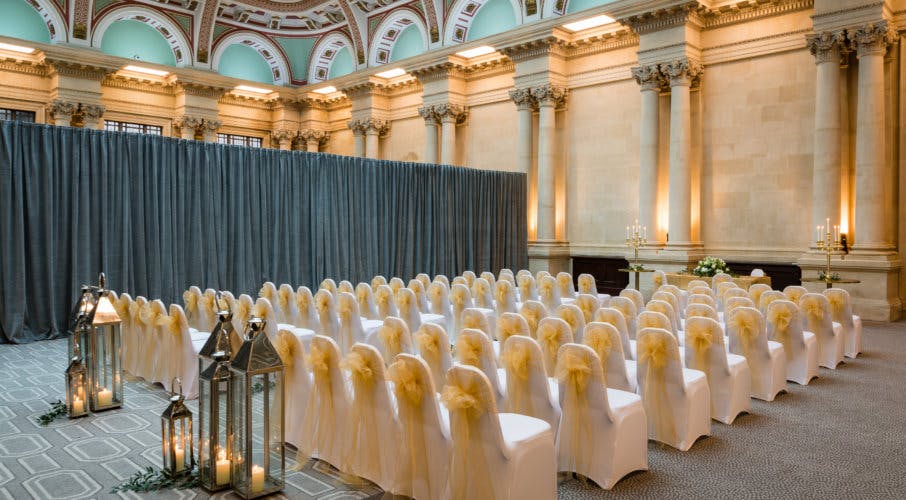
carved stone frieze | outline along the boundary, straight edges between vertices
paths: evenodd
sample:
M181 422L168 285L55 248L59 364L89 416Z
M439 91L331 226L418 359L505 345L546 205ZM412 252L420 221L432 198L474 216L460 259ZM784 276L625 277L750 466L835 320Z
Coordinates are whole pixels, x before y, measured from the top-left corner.
M441 63L414 69L409 72L421 82L425 83L445 80L451 78L464 78L467 72L467 66L447 61Z
M63 76L78 78L96 81L102 81L109 75L117 71L117 68L107 67L48 58L44 60L51 65L50 75L57 74Z
M701 16L706 10L695 0L686 3L627 17L619 20L622 24L630 26L637 34L645 34L684 25L690 22L701 27L703 23Z
M354 135L361 135L369 133L375 133L382 136L389 132L390 126L390 121L371 117L373 118L369 118L350 120L346 125L353 131Z
M568 42L556 36L548 36L541 38L516 44L500 49L500 52L504 54L508 57L515 63L517 63L553 54L559 54L565 57L569 47Z

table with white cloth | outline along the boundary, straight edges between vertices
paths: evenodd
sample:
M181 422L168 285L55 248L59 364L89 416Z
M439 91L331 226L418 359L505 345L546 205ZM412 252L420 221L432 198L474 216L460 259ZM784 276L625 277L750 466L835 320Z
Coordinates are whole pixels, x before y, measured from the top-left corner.
M666 273L667 283L678 287L685 291L689 282L693 280L703 280L710 283L711 277L701 277L691 274ZM731 279L739 287L747 290L752 284L762 283L771 286L771 278L768 276L738 276Z

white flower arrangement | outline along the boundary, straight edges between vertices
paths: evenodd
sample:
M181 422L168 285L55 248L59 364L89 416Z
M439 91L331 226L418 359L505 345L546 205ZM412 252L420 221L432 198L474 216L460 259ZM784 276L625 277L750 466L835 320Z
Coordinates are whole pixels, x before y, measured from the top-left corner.
M692 271L692 274L702 277L711 277L718 273L730 273L730 268L723 259L710 256L707 256L699 261Z

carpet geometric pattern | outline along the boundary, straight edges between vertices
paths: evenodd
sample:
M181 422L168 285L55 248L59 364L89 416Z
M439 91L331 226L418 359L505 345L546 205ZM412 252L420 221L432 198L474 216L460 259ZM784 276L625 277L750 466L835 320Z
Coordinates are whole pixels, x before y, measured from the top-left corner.
M608 492L574 479L560 481L559 497L566 500L640 498L903 498L906 489L906 322L888 324L866 323L863 335L863 355L833 371L821 368L820 377L807 386L792 385L773 402L752 401L752 410L728 426L712 421L712 435L700 440L686 453L649 442L649 471L629 475ZM168 403L168 395L161 387L134 380L126 383L124 407L72 421L62 418L43 428L34 419L46 411L50 402L62 397L67 341L59 340L20 345L0 345L0 499L148 498L153 495L109 494L111 488L147 465L160 466L160 414ZM301 471L287 471L285 491L274 498L335 500L382 497L377 486L349 485L327 464L309 461ZM202 490L166 490L153 498L237 498L226 491L211 496ZM290 468L294 452L287 451L287 463ZM195 401L188 404L197 416Z

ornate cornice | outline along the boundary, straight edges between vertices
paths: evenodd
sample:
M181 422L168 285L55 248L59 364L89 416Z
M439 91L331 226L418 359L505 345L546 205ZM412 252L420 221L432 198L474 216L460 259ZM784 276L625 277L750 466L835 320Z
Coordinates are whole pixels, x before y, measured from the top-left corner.
M828 31L819 33L811 34L806 37L806 43L810 52L816 59L816 63L831 62L838 62L842 55L846 54L849 50L847 42L846 33L844 30L832 31Z
M721 27L794 12L811 9L814 4L814 0L761 0L754 2L743 2L700 10L699 15L703 22L703 28L710 29Z
M897 34L895 29L891 29L887 21L883 21L878 23L869 23L856 28L847 30L847 36L858 57L871 54L885 54L887 47L897 42Z
M187 94L200 97L219 98L228 92L231 89L215 85L193 82L177 81L175 88L176 93L183 92Z
M45 63L27 60L23 60L14 58L7 58L0 60L0 71L5 71L38 76L48 76L49 67Z
M560 107L565 105L569 92L568 88L550 84L544 84L531 88L531 94L533 99L536 100L539 106L549 106Z
M660 65L661 70L670 83L670 86L686 86L697 87L703 72L703 66L697 60L688 58L674 60Z
M45 58L45 62L50 64L49 76L58 75L96 81L102 81L109 75L118 70L115 68L62 60Z
M619 20L623 24L631 27L638 34L646 34L684 25L690 22L701 27L704 23L700 15L706 11L697 1L690 1L686 3L627 17Z
M452 78L465 78L468 69L466 65L456 63L449 61L445 61L440 63L412 69L409 73L416 77L421 83L426 83L444 80Z
M235 94L230 92L226 92L219 96L218 102L224 104L228 104L267 110L273 110L275 98L267 98L255 97L242 94Z
M569 42L566 46L566 54L568 58L583 57L602 53L623 48L635 46L639 43L638 35L627 28L610 32L597 34L589 37Z
M143 79L114 73L106 77L101 83L103 87L117 88L152 93L169 95L173 93L174 86L171 82L164 80Z
M548 55L555 54L566 56L566 52L569 46L568 42L556 36L551 35L540 38L516 44L500 49L500 52L504 54L514 62L517 63Z

